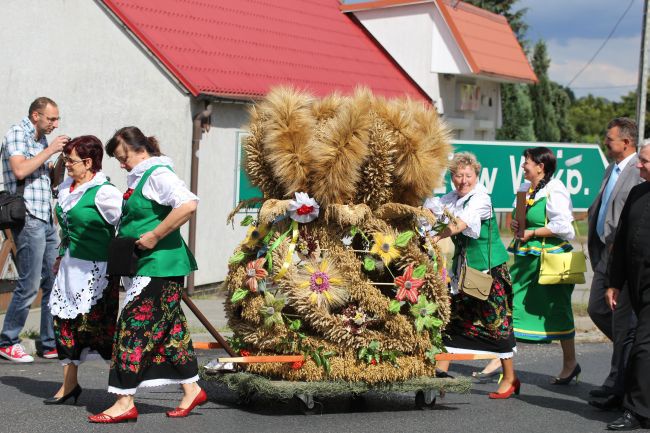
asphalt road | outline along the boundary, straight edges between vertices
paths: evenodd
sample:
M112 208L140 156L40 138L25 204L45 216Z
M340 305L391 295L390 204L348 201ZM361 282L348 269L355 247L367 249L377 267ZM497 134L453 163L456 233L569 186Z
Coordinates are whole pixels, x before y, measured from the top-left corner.
M415 410L413 395L399 394L384 399L377 395L367 394L362 407L354 406L345 398L324 401L319 414L303 416L292 403L255 399L249 407L237 407L235 394L224 387L213 382L201 382L209 394L209 403L201 407L186 419L167 419L163 413L178 403L182 392L175 386L146 389L136 395L136 402L140 415L137 424L93 425L86 421L87 414L99 412L112 403L112 396L106 392L108 367L100 361L87 362L80 369L80 383L84 389L77 406L44 406L41 400L53 395L59 385L61 368L58 362L38 358L34 364L21 365L0 360L0 432L40 433L73 432L247 432L434 432L597 432L605 430L605 423L617 417L617 413L600 412L587 405L588 391L601 383L608 370L609 344L578 344L577 351L583 373L578 385L560 386L548 384L550 377L559 371L561 353L559 345L520 345L515 362L522 383L521 396L501 401L488 400L487 393L495 388L496 384L475 384L470 394L448 394L431 410ZM450 372L468 376L480 363L453 364ZM216 356L216 352L201 352L200 362L204 363Z

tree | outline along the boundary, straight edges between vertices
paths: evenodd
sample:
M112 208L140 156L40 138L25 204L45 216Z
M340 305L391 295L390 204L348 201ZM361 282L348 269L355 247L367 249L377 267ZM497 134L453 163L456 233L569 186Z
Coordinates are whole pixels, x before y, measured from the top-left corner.
M551 82L552 94L552 104L556 115L557 125L560 135L559 141L564 142L571 142L575 140L575 130L569 118L569 111L572 104L570 96L566 88L560 85L555 82Z
M577 100L569 109L569 121L574 128L576 134L575 141L583 143L597 143L602 145L604 136L606 132L606 126L610 120L616 116L614 105L606 99L601 97L596 97L590 94Z
M637 112L636 113L637 99L637 91L632 91L621 97L621 102L613 104L616 116L625 116L636 120ZM644 133L644 137L650 137L650 98L646 100L646 112Z
M532 65L535 73L538 79L537 83L529 86L531 100L532 104L534 132L538 141L556 142L560 140L560 130L558 126L557 117L554 107L553 102L554 97L552 84L548 76L548 70L550 62L544 41L540 40L534 47Z
M532 108L527 86L522 84L501 84L502 114L502 127L497 130L496 135L496 139L501 140L528 141L534 141L535 137L533 127Z

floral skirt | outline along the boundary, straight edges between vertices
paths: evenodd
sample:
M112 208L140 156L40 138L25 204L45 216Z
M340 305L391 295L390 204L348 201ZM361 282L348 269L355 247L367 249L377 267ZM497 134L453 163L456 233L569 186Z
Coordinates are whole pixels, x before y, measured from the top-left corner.
M450 353L487 353L496 354L503 358L512 357L516 342L513 335L512 318L513 293L508 267L504 264L491 269L493 282L488 299L483 301L467 296L461 292L452 297L452 313L450 322L443 336L443 342Z
M185 316L181 308L182 278L164 278L152 277L150 283L133 299L125 305L118 321L114 339L112 360L109 375L109 392L122 395L133 395L138 387L145 387L194 382L198 381L198 367L197 360L190 337Z
M78 315L71 319L63 319L54 315L53 319L56 347L59 359L65 364L72 362L77 365L94 355L98 355L105 360L111 360L113 338L115 331L119 300L118 286L109 282L96 304L91 307L88 313Z

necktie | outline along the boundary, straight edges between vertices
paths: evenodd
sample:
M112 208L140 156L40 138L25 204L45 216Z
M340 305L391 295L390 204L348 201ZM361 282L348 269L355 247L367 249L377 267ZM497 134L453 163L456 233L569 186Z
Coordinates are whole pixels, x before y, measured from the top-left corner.
M604 233L604 228L606 213L608 206L610 197L620 173L621 169L617 166L615 166L611 173L605 188L603 192L597 221L596 232L603 241Z

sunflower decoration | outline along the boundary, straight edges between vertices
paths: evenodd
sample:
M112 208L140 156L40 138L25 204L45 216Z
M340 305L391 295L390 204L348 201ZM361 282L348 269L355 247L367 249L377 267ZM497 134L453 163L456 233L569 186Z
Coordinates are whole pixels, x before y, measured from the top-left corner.
M283 324L283 320L281 312L285 305L285 298L275 296L269 292L264 292L264 303L259 311L264 319L264 326L269 327L269 328L274 326Z
M414 265L410 264L406 269L403 275L397 277L394 281L398 289L396 297L397 301L402 301L406 298L410 302L415 304L418 300L418 296L419 294L418 289L424 284L424 280L421 278L414 278Z
M398 234L377 232L373 233L373 245L369 253L379 256L385 265L387 266L395 259L399 258L401 254L400 248L405 247L413 236L415 232L411 231L407 231Z
M329 309L338 307L346 304L349 294L345 287L347 283L333 262L327 258L323 258L319 263L312 260L300 267L297 273L297 284L296 284L298 296L308 299L311 304L315 305L319 308Z
M382 259L383 263L387 266L395 259L400 257L401 253L395 244L396 237L394 235L377 232L373 234L374 243L369 253L379 256Z
M245 240L243 242L244 246L249 249L253 249L265 238L269 231L269 226L264 224L256 226L251 225L248 230Z
M266 261L266 258L259 258L250 262L246 266L246 278L244 284L248 287L249 291L253 293L257 292L259 286L264 280L268 276L268 272L264 269L264 265Z

